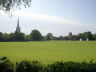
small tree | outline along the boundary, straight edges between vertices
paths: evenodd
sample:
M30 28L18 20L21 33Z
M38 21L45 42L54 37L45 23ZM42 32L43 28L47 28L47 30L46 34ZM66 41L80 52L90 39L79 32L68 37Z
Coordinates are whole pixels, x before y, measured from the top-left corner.
M32 32L30 34L31 40L35 41L39 41L43 39L42 38L41 33L37 30L32 30Z
M52 40L53 38L53 37L52 33L48 33L45 37L46 40Z

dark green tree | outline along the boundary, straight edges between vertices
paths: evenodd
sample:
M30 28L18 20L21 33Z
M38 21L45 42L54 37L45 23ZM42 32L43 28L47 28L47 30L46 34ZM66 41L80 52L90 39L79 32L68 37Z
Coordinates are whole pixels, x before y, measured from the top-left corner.
M52 33L48 33L45 37L46 40L52 40L53 38L53 37Z
M92 38L94 39L91 40L96 40L96 34L92 34Z
M30 39L30 35L25 35L25 36L24 40L29 41Z
M25 34L23 33L15 32L14 37L15 41L23 41L24 39Z
M32 33L31 31L30 36L31 40L36 41L41 41L42 40L42 36L40 32L37 30L32 30Z
M3 34L4 33L0 32L0 41L3 41Z
M93 39L92 36L91 32L84 32L84 34L83 34L85 39L93 40L91 39Z

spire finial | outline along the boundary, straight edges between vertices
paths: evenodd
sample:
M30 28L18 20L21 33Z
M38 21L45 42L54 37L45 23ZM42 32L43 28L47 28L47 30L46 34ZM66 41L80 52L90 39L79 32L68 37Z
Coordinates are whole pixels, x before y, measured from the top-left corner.
M17 25L16 32L19 32L20 33L19 21L19 16L17 20Z

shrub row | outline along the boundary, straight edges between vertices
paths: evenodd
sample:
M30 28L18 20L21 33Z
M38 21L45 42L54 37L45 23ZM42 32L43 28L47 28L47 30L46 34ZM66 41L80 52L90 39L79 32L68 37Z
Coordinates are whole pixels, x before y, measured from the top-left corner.
M55 62L51 64L46 65L42 65L40 62L36 61L29 61L25 60L20 62L16 62L16 65L15 65L11 62L10 61L7 57L4 57L0 58L0 72L96 72L96 62L93 62L93 60L89 62L84 62L86 61L79 63L81 62L71 62L73 61L67 62Z

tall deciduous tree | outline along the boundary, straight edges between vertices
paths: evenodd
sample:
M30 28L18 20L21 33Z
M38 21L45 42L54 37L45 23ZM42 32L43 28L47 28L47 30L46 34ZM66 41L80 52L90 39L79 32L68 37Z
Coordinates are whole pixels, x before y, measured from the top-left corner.
M87 39L92 40L92 36L91 32L84 32L84 36L86 40Z
M32 32L30 34L31 40L35 41L39 41L42 40L42 36L40 32L37 30L32 30Z

